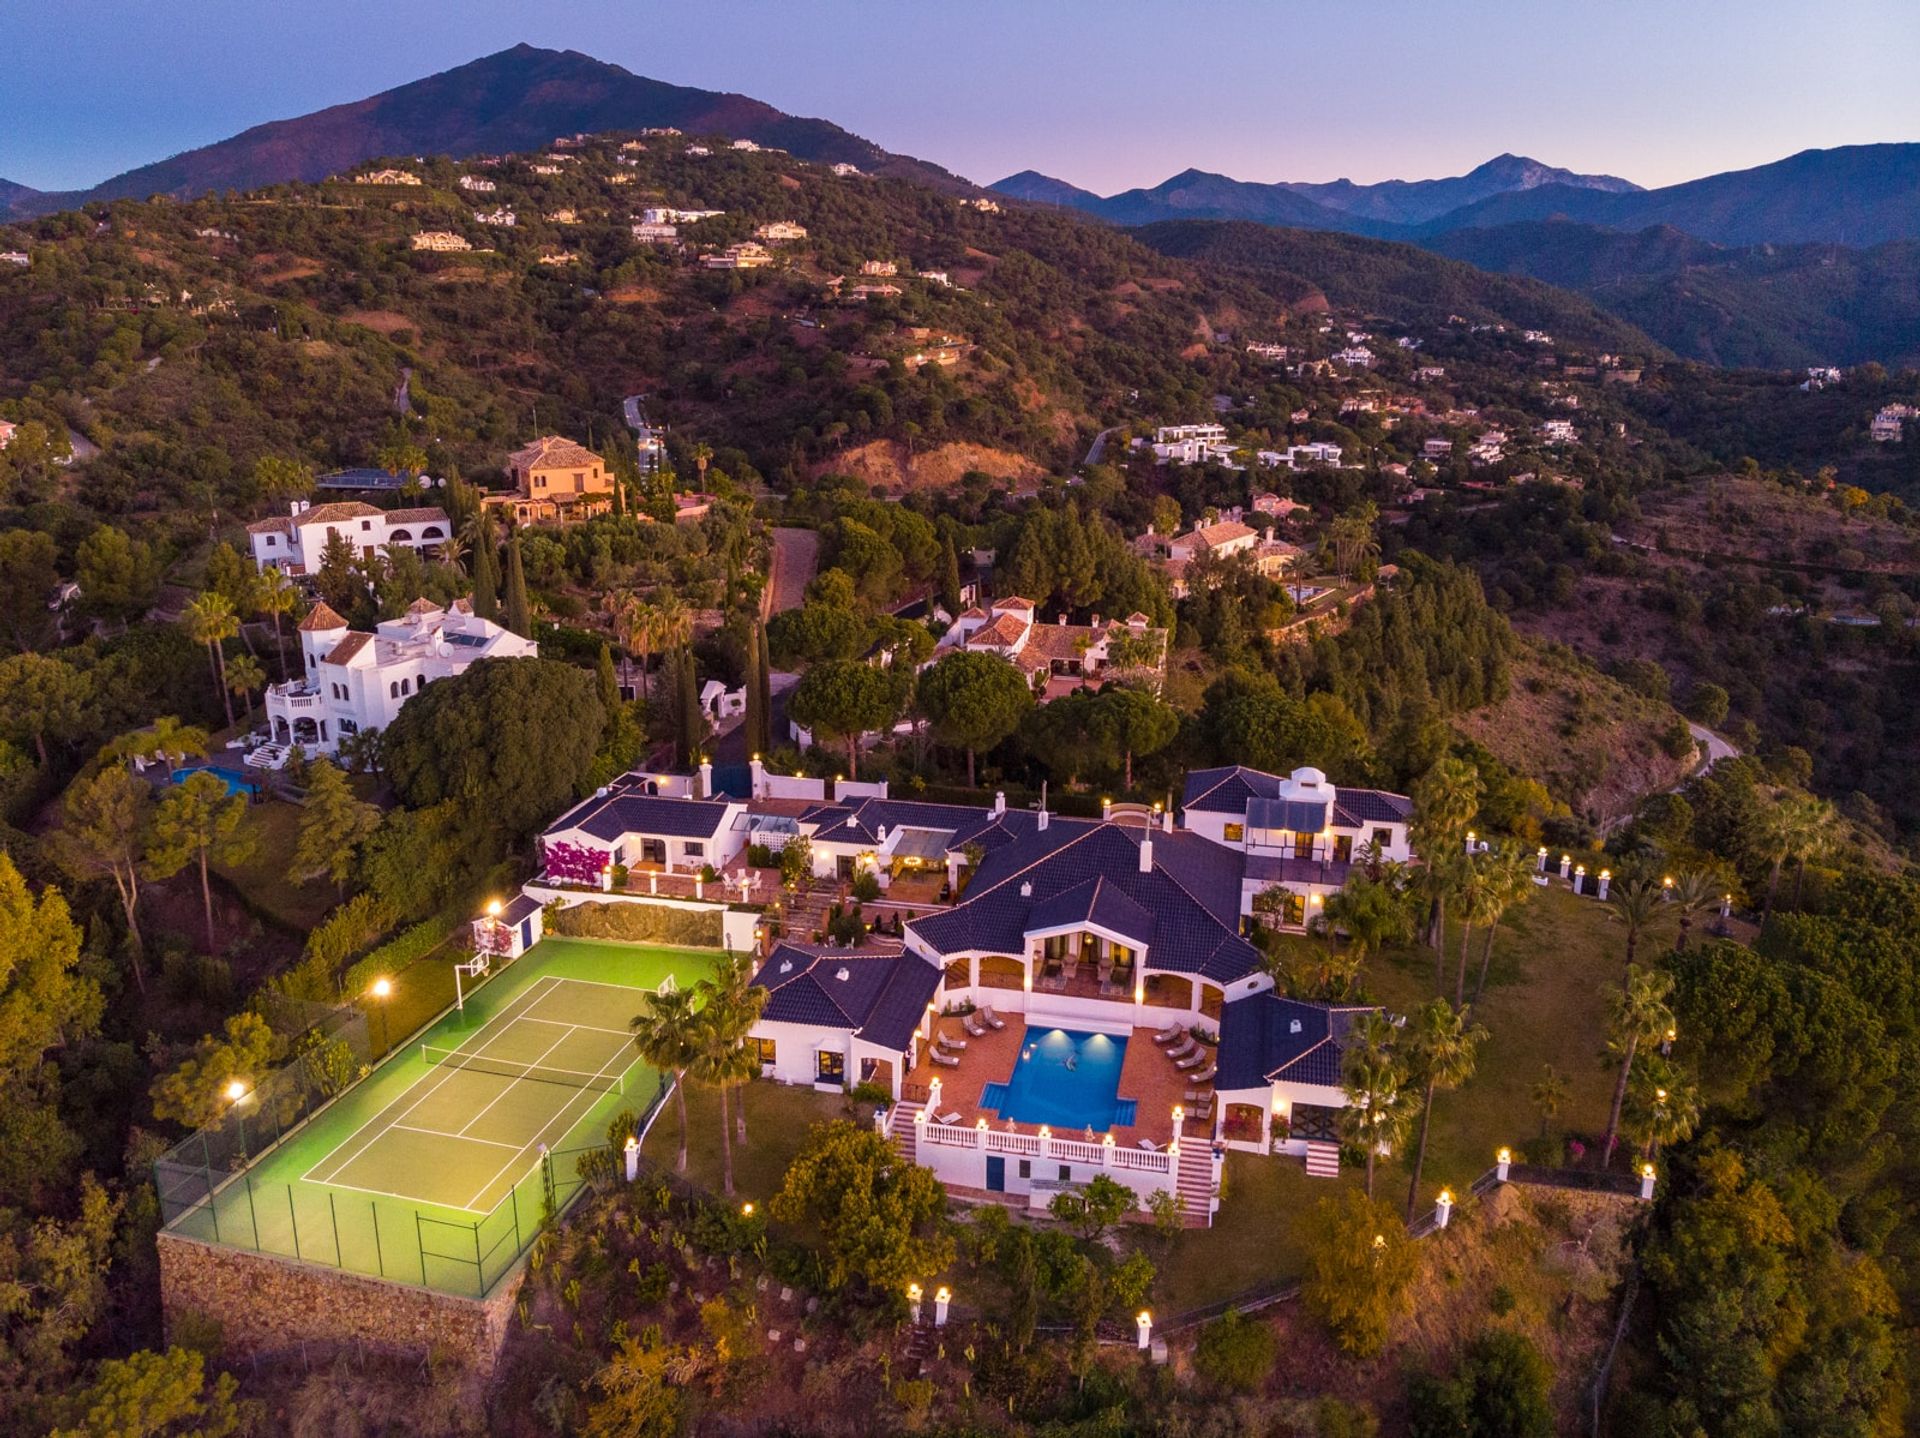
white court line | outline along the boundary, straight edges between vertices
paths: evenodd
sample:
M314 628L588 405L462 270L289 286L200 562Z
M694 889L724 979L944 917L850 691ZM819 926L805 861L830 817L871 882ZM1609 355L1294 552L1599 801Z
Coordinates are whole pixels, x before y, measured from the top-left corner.
M496 1097L474 1113L455 1136L465 1137L468 1129L523 1082L538 1081L516 1076L509 1076L508 1084ZM522 1065L528 1068L538 1067L540 1061L571 1036L572 1031L570 1027L532 1062Z
M536 1023L569 1028L587 1032L619 1037L624 1041L630 1041L632 1036L631 1031L624 1029L610 1029L591 1025L577 1024L567 1020L557 1020L531 1014L521 1016L524 1022Z
M423 1103L451 1081L454 1073L464 1070L430 1071L422 1075L386 1105L366 1120L324 1158L302 1175L302 1180L326 1184L332 1181L327 1177L314 1177L331 1163L331 1172L337 1173L358 1157L365 1149L353 1150L353 1145L367 1129L385 1119L424 1083L432 1085L410 1104L387 1122L385 1127L390 1127L408 1117ZM563 981L557 976L544 976L526 991L527 995L532 996L528 1006L535 1002L555 985ZM485 1034L496 1023L508 1015L504 1011L467 1037L455 1051ZM514 1014L505 1025L475 1051L477 1053L512 1029L513 1023L520 1015ZM345 1188L349 1185L337 1185ZM373 1140L369 1140L368 1148ZM542 990L541 985L547 986Z
M563 1102L554 1113L540 1127L533 1138L520 1150L523 1157L527 1151L543 1145L542 1135L548 1132L554 1122L568 1112L579 1097L586 1097L588 1101L585 1112L606 1095L602 1092L583 1088ZM511 1160L500 1169L468 1200L467 1211L475 1211L472 1206L480 1200L488 1190L512 1164ZM594 1076L599 1077L607 1073L607 1067L605 1063ZM627 1067L631 1067L639 1059L636 1055L628 1059ZM567 1122L567 1129L579 1121L577 1117ZM616 1076L624 1072L623 1068L614 1071Z
M453 1138L466 1142L475 1143L496 1147L518 1149L519 1146L498 1141L483 1139L467 1135L440 1130L396 1123L386 1131L398 1131L416 1133L424 1135Z

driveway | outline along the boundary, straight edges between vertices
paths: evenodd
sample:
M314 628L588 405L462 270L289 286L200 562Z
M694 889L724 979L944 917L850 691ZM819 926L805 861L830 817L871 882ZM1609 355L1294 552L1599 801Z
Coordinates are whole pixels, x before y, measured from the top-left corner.
M805 591L818 569L820 537L816 530L791 528L775 528L772 539L769 582L764 589L762 603L763 617L797 608L804 602Z

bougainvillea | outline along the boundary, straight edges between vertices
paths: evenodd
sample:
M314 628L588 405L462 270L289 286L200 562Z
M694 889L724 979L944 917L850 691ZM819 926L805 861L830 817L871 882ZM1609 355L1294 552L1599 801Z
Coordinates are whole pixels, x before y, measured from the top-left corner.
M603 870L610 858L609 851L563 842L542 843L543 866L545 874L549 879L583 884L598 885Z

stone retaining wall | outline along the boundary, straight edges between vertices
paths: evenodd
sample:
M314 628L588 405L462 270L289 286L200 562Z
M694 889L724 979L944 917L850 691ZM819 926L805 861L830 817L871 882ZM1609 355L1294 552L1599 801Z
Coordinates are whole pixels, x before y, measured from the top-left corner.
M506 1335L520 1279L511 1277L494 1296L482 1302L281 1257L221 1247L163 1232L158 1237L163 1313L169 1331L189 1313L217 1323L226 1352L237 1358L270 1354L307 1343L326 1344L358 1340L371 1346L452 1356L481 1378L491 1377Z

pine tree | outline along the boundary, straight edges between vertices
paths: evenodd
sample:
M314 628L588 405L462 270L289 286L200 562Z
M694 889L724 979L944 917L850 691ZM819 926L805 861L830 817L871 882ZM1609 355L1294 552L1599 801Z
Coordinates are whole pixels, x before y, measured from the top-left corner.
M473 585L472 604L476 616L491 620L497 618L499 610L499 555L490 511L483 508L479 516L473 550Z
M506 588L504 624L508 629L524 638L531 638L532 622L519 536L516 531L509 542L506 571Z

